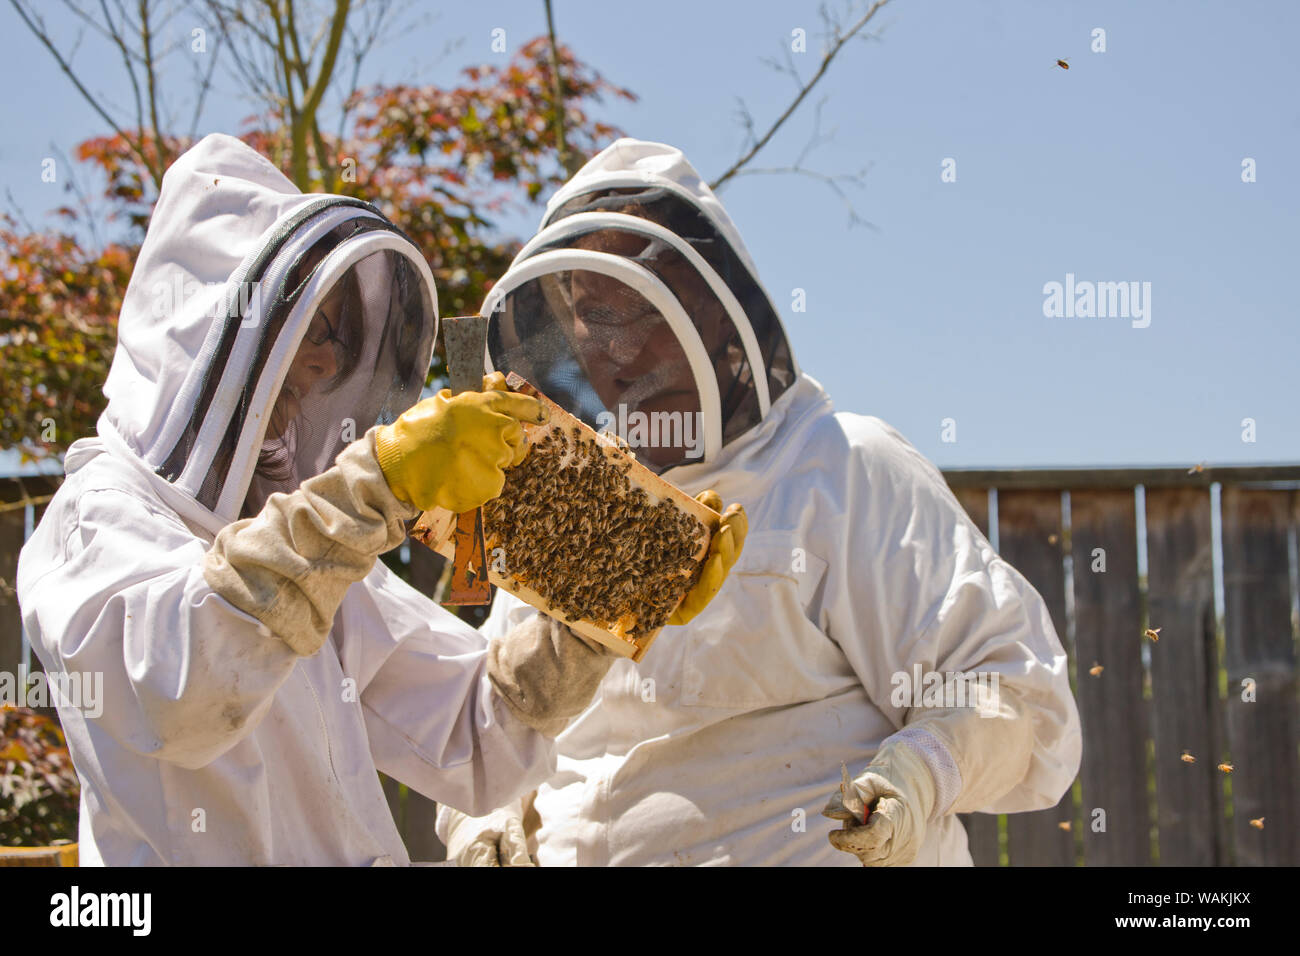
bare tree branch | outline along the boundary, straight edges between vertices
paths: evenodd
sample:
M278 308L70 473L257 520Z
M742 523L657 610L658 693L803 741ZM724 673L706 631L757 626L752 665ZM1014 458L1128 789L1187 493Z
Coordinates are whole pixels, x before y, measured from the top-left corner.
M336 139L342 140L345 133L347 121L352 109L353 98L358 88L362 63L378 41L391 17L395 19L397 8L391 0L373 0L355 7L350 22L359 11L363 20L360 29L354 30L350 23L347 29L348 51L351 67L345 91L340 95Z
M275 41L264 31L247 21L239 8L213 0L208 0L206 6L208 17L204 19L209 28L218 30L225 39L235 61L232 73L254 100L283 114L285 107L284 99L276 83L269 79L263 63L259 61L257 54L275 48ZM240 34L245 31L257 40L261 47L241 48Z
M790 76L794 84L797 93L803 90L804 84L794 63L792 52L788 47L783 47L785 63L781 63L771 57L760 57L760 62L777 72Z
M5 195L10 207L12 215L24 226L28 233L34 233L38 230L36 230L15 198L10 187L6 185L5 190Z
M842 187L840 183L849 183L861 188L861 180L871 168L870 164L857 172L850 174L830 175L799 166L760 168L748 167L737 172L734 176L789 174L805 176L816 180L831 188L846 206L849 226L861 225L878 232L878 227L860 215L851 200Z
M211 88L219 52L221 48L220 37L214 39L207 70L201 73L198 91L188 136L192 140L196 137L198 126L206 98Z
M157 83L152 44L153 38L150 23L149 0L138 0L141 38L144 52L144 66L147 82L147 99L154 142L158 155L158 183L161 184L161 174L169 163L167 150L164 140L157 107L158 101Z
M50 143L50 149L60 157L68 171L65 177L65 189L73 193L81 212L92 241L92 249L101 250L105 247L98 226L99 216L97 216L86 193L81 187L76 177L75 166L71 163L66 154L53 143Z
M135 107L136 129L142 129L144 125L142 100L139 85L132 62L133 52L127 46L120 31L114 22L105 0L100 0L100 6L107 25L105 33L119 50L132 88ZM75 10L79 9L69 2L67 6ZM83 17L90 22L95 22L83 13Z
M794 113L809 93L826 73L832 61L846 43L861 31L877 12L889 0L875 0L863 16L847 30L841 30L823 6L822 11L823 19L831 28L831 41L817 70L812 77L800 90L793 100L766 131L738 160L709 186L715 191L739 173L771 139L777 131Z
M781 167L755 168L747 167L738 171L734 176L788 174L799 175L814 179L831 189L847 208L849 228L859 225L878 231L877 226L861 216L843 186L850 186L861 190L866 186L864 180L872 165L871 163L854 173L828 174L805 167L804 162L815 149L833 140L835 129L826 134L821 131L822 111L826 101L824 97L815 105L813 131L792 165Z
M101 24L91 16L83 9L71 0L62 0L63 5L74 15L93 31L108 41L113 42L117 40L112 31ZM108 20L107 11L104 7L104 0L100 0L100 6Z
M329 163L317 122L317 114L325 91L331 82L350 7L350 0L336 0L334 16L330 26L326 48L316 78L306 92L303 108L304 121L310 128L317 160L328 188L332 186L332 164ZM295 157L295 173L307 178L306 146L305 142L294 141ZM305 190L306 186L299 185Z
M145 169L156 186L161 186L162 169L152 162L139 139L126 133L100 102L86 87L73 70L70 61L59 52L41 18L27 9L17 0L9 1L25 24L42 45L49 51L62 71L69 79L83 98L117 136L123 140Z
M309 115L314 114L332 77L350 6L350 0L335 0L335 11L330 27L328 42L321 65L316 78L305 97L303 111Z
M581 158L572 153L566 142L565 120L566 116L565 95L561 73L551 0L544 0L549 40L549 57L552 80L552 103L559 161L569 175L574 175L583 164Z

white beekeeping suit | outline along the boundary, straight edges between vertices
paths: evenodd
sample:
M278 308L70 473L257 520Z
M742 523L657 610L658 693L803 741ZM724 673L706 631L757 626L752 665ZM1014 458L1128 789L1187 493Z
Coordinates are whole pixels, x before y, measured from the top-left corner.
M523 442L517 419L489 411L531 398L470 393L416 403L428 371L437 319L433 277L414 244L370 205L345 197L303 195L264 158L231 136L205 137L169 168L125 298L98 437L74 442L65 459L68 476L21 555L17 588L26 626L46 670L102 679L102 714L61 700L60 715L81 784L80 859L106 864L403 864L409 861L377 777L380 770L435 800L485 812L535 786L554 772L554 743L539 728L583 709L609 661L547 620L511 635L508 654L393 575L375 557L402 542L418 498L391 490L427 479L427 467L390 488L394 468L437 444L420 430L433 422L451 445L472 436L488 459L510 460L510 430ZM548 701L510 668L540 655L547 674L561 676L568 702ZM379 455L376 437L395 419L406 429ZM529 691L530 708L501 694L503 680Z
M857 865L862 862L970 865L966 836L954 812L1024 812L1054 806L1076 775L1082 741L1064 653L1041 598L1018 572L998 557L949 492L940 473L892 428L875 418L835 410L823 387L797 367L781 324L728 215L678 150L623 138L596 156L550 201L539 235L528 243L486 301L493 367L518 372L592 424L630 431L656 413L679 412L700 422L694 441L649 442L624 434L641 459L690 494L709 487L746 507L750 533L731 577L709 608L684 627L666 629L640 664L620 659L605 677L594 704L559 737L558 771L537 791L534 852L540 865L739 864ZM494 845L504 861L516 860L517 804L483 822L443 809L438 830L466 860ZM852 768L857 798L870 802L892 830L855 829L840 852L818 812L839 787L841 762ZM1000 693L963 706L923 706L899 689L920 673L983 675ZM498 635L536 612L501 592L483 631Z

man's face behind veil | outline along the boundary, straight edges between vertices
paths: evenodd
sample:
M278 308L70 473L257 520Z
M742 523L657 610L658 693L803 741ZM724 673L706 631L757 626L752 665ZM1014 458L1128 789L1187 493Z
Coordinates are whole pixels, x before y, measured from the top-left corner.
M699 416L700 402L695 377L678 336L661 313L622 281L591 271L579 270L572 272L571 289L573 308L571 339L590 381L608 410L618 415L619 406L649 415L664 413ZM721 323L712 296L699 294L700 276L685 258L657 264L657 274L677 299L696 314L687 314L700 332L707 353L715 354ZM603 231L578 238L574 246L635 259L648 246L645 235ZM654 446L637 450L644 457L663 467L681 461L681 448Z

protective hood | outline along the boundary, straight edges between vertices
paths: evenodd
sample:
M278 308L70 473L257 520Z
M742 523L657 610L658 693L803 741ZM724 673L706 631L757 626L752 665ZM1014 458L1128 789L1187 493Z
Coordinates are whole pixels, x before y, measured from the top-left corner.
M417 246L369 204L343 196L303 194L266 159L234 137L216 134L205 137L169 168L123 302L115 355L104 389L108 402L97 429L106 448L144 467L167 501L208 527L218 527L252 511L273 491L287 491L328 467L341 449L378 421L391 421L418 399L429 367L437 322L433 277Z
M799 375L783 326L727 213L679 150L661 144L621 138L592 159L550 200L538 234L526 244L484 303L482 314L489 316L488 367L523 375L569 411L598 430L617 434L656 472L717 461L724 447L759 426Z

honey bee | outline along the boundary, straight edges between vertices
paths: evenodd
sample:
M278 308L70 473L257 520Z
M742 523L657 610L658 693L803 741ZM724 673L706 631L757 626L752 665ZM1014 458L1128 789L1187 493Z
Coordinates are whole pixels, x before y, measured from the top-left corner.
M1069 70L1068 58L1058 58L1055 62L1055 66L1065 70Z
M1251 826L1259 830L1264 829L1264 823L1265 817L1262 816L1258 818L1252 819L1249 822Z
M535 590L564 621L590 620L609 630L608 622L617 621L624 634L636 639L660 628L701 566L695 555L705 528L693 515L682 514L670 501L648 495L630 480L631 461L617 459L615 451L587 438L581 429L555 427L536 443L526 462L507 472L505 490L485 511L486 533L510 554L519 556L510 569L514 580Z
M1147 628L1144 633L1145 636L1154 642L1158 642L1159 638L1159 633L1163 628Z
M1182 755L1180 759L1184 762L1189 764L1193 764L1196 762L1196 758L1187 751L1185 750Z
M1231 763L1225 762L1218 765L1217 769L1226 774L1233 773L1234 767Z
M1190 475L1202 473L1205 467L1205 463L1201 462L1189 468L1187 473Z
M1072 823L1069 821L1063 821L1058 823L1058 828L1063 831L1068 832L1072 829Z
M1099 677L1104 670L1104 666L1094 662L1094 665L1089 670L1090 675L1094 677Z
M1057 534L1054 533L1049 535L1048 540L1049 545L1055 546L1059 540Z

